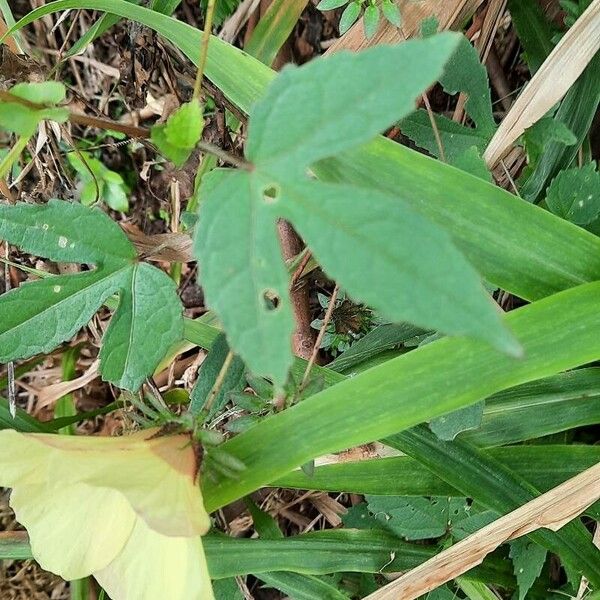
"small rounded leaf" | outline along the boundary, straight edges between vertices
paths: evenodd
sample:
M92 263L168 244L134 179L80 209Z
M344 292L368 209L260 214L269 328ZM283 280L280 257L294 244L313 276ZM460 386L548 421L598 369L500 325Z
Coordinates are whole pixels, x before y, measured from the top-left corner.
M398 7L393 0L384 0L382 4L382 11L386 19L394 26L398 27L402 24L402 19L400 11Z
M340 18L339 27L339 32L341 36L348 31L350 27L354 24L360 15L361 7L358 2L351 2L346 8L343 12Z
M327 11L335 9L340 7L346 4L348 0L321 0L321 2L317 5L317 9L323 11Z
M378 28L380 15L378 7L374 5L371 5L366 8L364 15L364 21L363 19L365 37L369 39L373 38Z

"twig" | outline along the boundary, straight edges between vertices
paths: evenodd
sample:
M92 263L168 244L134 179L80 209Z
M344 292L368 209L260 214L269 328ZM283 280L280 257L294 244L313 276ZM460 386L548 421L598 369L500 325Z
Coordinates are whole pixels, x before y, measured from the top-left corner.
M428 98L426 94L422 94L423 102L426 108L438 147L441 162L447 162L445 152L435 117L430 104Z
M199 101L203 77L208 55L208 51L216 2L216 0L208 0L206 13L206 17L204 26L204 30L201 41L200 55L195 83L194 87L193 98Z
M300 387L304 387L308 379L311 370L316 360L324 334L327 327L331 319L339 291L339 287L337 283L330 298L328 307L320 330L315 343L312 354L308 363L302 379Z

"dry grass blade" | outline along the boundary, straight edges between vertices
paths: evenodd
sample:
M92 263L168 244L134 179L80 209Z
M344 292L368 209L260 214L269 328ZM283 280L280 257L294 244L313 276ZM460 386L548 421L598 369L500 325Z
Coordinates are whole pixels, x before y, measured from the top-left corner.
M192 255L192 240L189 235L182 233L173 233L150 235L145 234L136 229L128 227L124 227L129 238L136 248L139 254L147 260L151 261L180 262L185 263L195 260Z
M546 528L556 531L575 518L600 497L600 463L599 463L562 484L492 523L432 558L376 592L368 596L366 600L413 600L438 587L446 582L459 576L481 563L485 557L503 543L530 533L541 528Z
M327 54L344 49L358 51L368 47L380 44L391 44L398 43L407 38L413 37L419 30L423 19L434 16L439 20L441 30L451 29L456 23L461 23L465 16L471 15L482 2L482 0L446 0L442 2L438 0L429 0L418 2L411 0L401 0L399 4L403 21L400 29L383 19L378 31L370 40L365 38L362 20L358 22L342 37L338 40L328 49Z
M39 391L38 398L38 408L44 408L54 405L58 399L79 389L90 383L99 376L99 361L95 361L83 375L72 380L65 381L47 386Z
M535 75L506 116L490 143L484 155L489 167L493 167L524 131L544 116L555 104L561 100L600 48L600 0L593 0L589 7L565 35Z

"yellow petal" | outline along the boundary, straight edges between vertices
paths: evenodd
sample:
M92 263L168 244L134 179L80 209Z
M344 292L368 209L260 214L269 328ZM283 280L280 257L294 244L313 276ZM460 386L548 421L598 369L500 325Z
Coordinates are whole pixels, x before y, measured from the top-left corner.
M122 550L132 533L137 516L124 496L114 490L74 485L62 488L55 487L50 497L46 496L46 487L42 485L23 485L14 489L11 495L11 504L20 523L26 527L30 537L33 555L41 566L67 580L79 579L107 566Z
M135 512L139 515L156 531L171 536L195 536L204 534L210 528L210 520L203 506L201 494L196 481L197 460L188 435L156 436L155 430L117 438L24 434L11 430L0 431L0 446L3 450L0 460L0 485L17 489L21 484L42 486L43 498L51 498L57 488L64 489L73 484L85 484L90 487L113 489L123 494Z
M200 537L167 537L149 528L142 520L138 519L130 538L120 554L105 568L92 574L113 600L214 600L211 583Z

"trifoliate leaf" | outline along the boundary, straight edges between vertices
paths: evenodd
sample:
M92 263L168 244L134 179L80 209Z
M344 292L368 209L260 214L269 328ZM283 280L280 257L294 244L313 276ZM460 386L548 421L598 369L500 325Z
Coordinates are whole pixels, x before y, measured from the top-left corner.
M165 124L154 126L151 130L151 140L165 156L177 166L182 166L189 157L201 137L203 128L203 117L200 105L197 101L193 100L191 102L184 104L171 115Z
M363 22L365 37L370 40L376 33L378 29L380 16L379 9L376 5L370 4L365 10L363 18Z
M400 27L402 23L402 18L400 10L396 4L393 0L384 0L381 6L384 16L387 20L389 22L396 27Z
M356 2L350 2L346 8L341 15L338 28L339 28L339 34L342 35L346 33L350 28L357 20L360 15L361 11L361 7L360 3L355 1Z
M521 537L510 542L510 556L513 562L515 576L516 576L518 588L518 600L524 600L528 592L540 574L546 560L547 550L526 537Z
M28 531L34 556L43 568L71 580L93 575L114 600L181 598L193 600L212 600L212 592L200 536L207 532L210 524L196 479L199 466L189 435L160 436L157 429L119 438L24 434L5 429L0 434L4 458L0 459L0 485L13 488L10 501L18 520Z
M321 0L317 6L317 10L326 11L335 9L344 5L349 1L347 0Z
M581 168L575 168L561 171L551 183L547 192L546 203L551 212L573 223L580 225L587 225L596 219L600 214L600 175L594 163L590 163Z
M477 275L443 232L410 209L401 199L352 186L307 181L306 171L314 162L367 141L414 108L414 99L439 76L458 39L454 34L443 34L423 40L415 40L393 47L380 46L358 54L340 54L314 61L303 67L285 69L250 114L246 156L254 163L249 171L214 171L204 178L195 249L207 303L220 316L230 344L256 375L271 377L278 386L283 386L292 359L290 335L294 325L288 295L289 276L282 260L276 228L277 219L284 218L296 226L327 272L356 298L373 306L390 319L411 322L452 334L465 334L485 339L505 351L517 352L517 345L503 325L498 310L483 289ZM317 99L308 104L305 97Z
M50 351L71 337L91 319L102 303L115 293L119 293L119 306L106 333L100 356L102 377L124 389L136 390L153 371L171 346L181 339L183 327L182 308L173 282L166 274L152 266L138 263L135 250L120 228L100 210L53 199L46 205L30 205L0 206L0 238L18 246L24 251L56 261L95 265L95 269L77 274L54 277L28 283L0 297L0 361L6 362Z

